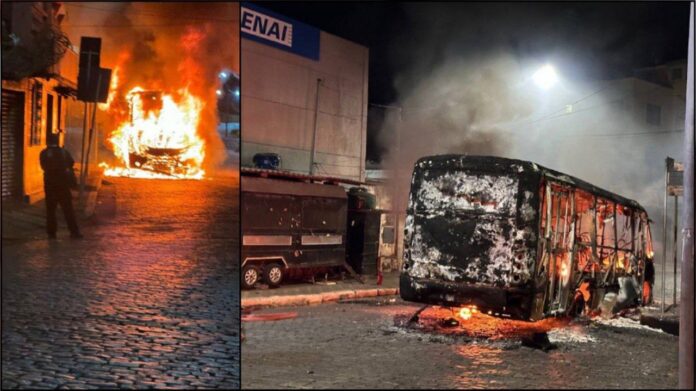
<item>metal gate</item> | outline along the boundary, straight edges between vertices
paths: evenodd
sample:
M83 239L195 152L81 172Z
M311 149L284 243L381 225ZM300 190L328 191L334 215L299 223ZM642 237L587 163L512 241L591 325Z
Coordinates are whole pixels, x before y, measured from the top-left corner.
M2 117L1 124L2 166L2 199L13 198L19 197L21 192L22 144L22 140L24 117L24 93L20 92L2 89L1 112Z

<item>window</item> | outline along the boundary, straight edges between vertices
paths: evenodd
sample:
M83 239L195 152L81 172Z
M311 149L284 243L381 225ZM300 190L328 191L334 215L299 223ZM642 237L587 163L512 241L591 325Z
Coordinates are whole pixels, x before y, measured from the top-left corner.
M11 34L14 32L13 29L12 19L13 13L13 3L3 2L1 6L2 8L2 28L3 40L6 36L6 34Z
M611 110L615 111L624 110L624 100L622 99L618 99L610 102L610 106Z
M616 216L617 242L618 248L626 250L633 250L632 228L633 220L632 211L628 208L618 205L616 207L617 211Z
M421 171L416 178L418 188L415 198L416 206L419 211L440 211L444 210L457 211L478 211L482 213L496 213L510 216L516 212L516 203L518 191L518 179L512 176L471 172L461 170L433 169Z
M54 121L53 123L54 116L54 112L53 108L54 104L54 98L53 94L47 94L46 115L46 126L45 130L46 136L46 141L48 144L49 138L54 132Z
M661 122L661 107L659 106L648 103L646 107L646 121L648 124L655 125L659 126Z
M673 68L672 71L672 75L671 79L673 80L677 80L682 79L682 69L680 68Z
M43 86L40 82L35 82L32 89L32 116L30 138L30 146L41 145L42 123L42 108Z

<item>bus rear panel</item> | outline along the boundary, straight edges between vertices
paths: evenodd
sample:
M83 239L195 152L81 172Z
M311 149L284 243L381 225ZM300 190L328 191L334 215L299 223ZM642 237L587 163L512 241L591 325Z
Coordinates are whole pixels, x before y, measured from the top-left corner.
M538 175L519 175L524 172L524 166L512 166L493 161L463 161L455 156L448 159L423 159L417 163L414 171L405 228L405 240L404 265L400 283L402 295L406 300L447 305L475 305L481 310L522 318L526 317L530 307L529 299L536 256L536 228L539 220L536 212Z

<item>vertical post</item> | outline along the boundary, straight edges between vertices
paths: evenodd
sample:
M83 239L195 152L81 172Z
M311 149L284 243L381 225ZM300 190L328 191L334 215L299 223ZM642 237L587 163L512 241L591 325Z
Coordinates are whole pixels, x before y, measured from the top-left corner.
M79 197L79 201L82 202L84 194L85 184L86 180L87 164L88 146L87 142L88 124L88 102L84 102L85 108L84 107L83 133L82 152L81 156L80 179Z
M617 212L618 204L614 202L613 213L613 226L614 230L613 234L614 238L614 255L612 261L611 269L612 275L612 279L616 279L616 263L618 260L618 233Z
M399 256L399 240L403 239L406 235L400 235L400 231L399 227L401 218L400 197L401 193L399 189L400 182L399 169L395 167L394 172L394 185L392 189L394 197L393 202L393 208L395 212L395 242L394 255L397 260L400 259L403 261ZM396 128L397 144L396 142L397 157L401 157L400 154L401 127L403 123L402 107L397 107L399 111L399 123ZM393 106L389 106L389 108L393 108ZM403 249L403 242L402 247Z
M83 171L84 178L81 184L80 191L80 195L79 197L82 202L84 192L85 184L88 175L89 159L90 152L93 142L93 137L95 124L96 120L97 100L100 93L101 73L97 77L97 85L95 97L95 101L92 104L92 113L90 122L90 126L87 149L85 159L85 167Z
M679 389L694 389L694 251L693 232L694 216L693 212L694 202L694 84L694 6L692 2L690 10L689 44L688 51L686 101L684 143L684 206L682 214L683 227L682 234L682 250L680 312L679 335Z
M595 265L598 258L596 237L597 235L597 197L593 195L593 219L591 231L592 238L591 236L592 255L591 260L592 260L591 275L592 279L596 278L595 277Z
M310 158L310 175L314 175L315 167L316 140L318 124L319 98L320 86L322 82L322 78L317 78L316 92L315 97L314 127L313 132L311 151Z
M661 281L662 289L661 310L664 314L665 309L666 291L666 282L665 280L667 264L667 201L668 195L667 191L668 183L669 169L670 163L669 165L670 158L667 158L665 168L665 188L664 199L663 216L663 220L662 263L662 272Z
M672 305L676 307L677 301L677 263L678 249L677 245L678 239L677 233L678 227L678 196L674 195L674 209L673 232L673 238L674 238L672 250L673 254L673 296Z
M395 213L395 257L398 261L400 258L403 262L403 259L399 257L399 245L400 235L399 234L400 230L399 226L400 222L400 215L401 211L400 206L400 195L401 193L399 189L400 182L399 173L399 169L395 168L394 174L395 176L394 181L395 185L393 189L395 190L394 198L393 202ZM400 158L400 128L402 125L403 119L401 115L401 108L399 108L400 115L399 118L399 124L396 129L397 135L397 157Z
M86 144L85 146L86 141L87 127L88 127L87 120L88 120L87 113L87 102L82 102L84 103L83 126L82 142L81 149L81 154L80 159L81 157L80 166L80 172L81 178L84 168L84 163Z

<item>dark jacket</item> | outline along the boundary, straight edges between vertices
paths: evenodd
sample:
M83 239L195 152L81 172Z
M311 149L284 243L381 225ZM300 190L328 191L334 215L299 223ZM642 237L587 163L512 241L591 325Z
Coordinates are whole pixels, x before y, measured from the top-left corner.
M72 173L71 170L74 164L74 160L68 151L63 148L56 146L50 146L40 152L40 165L44 172L44 187L70 187Z

